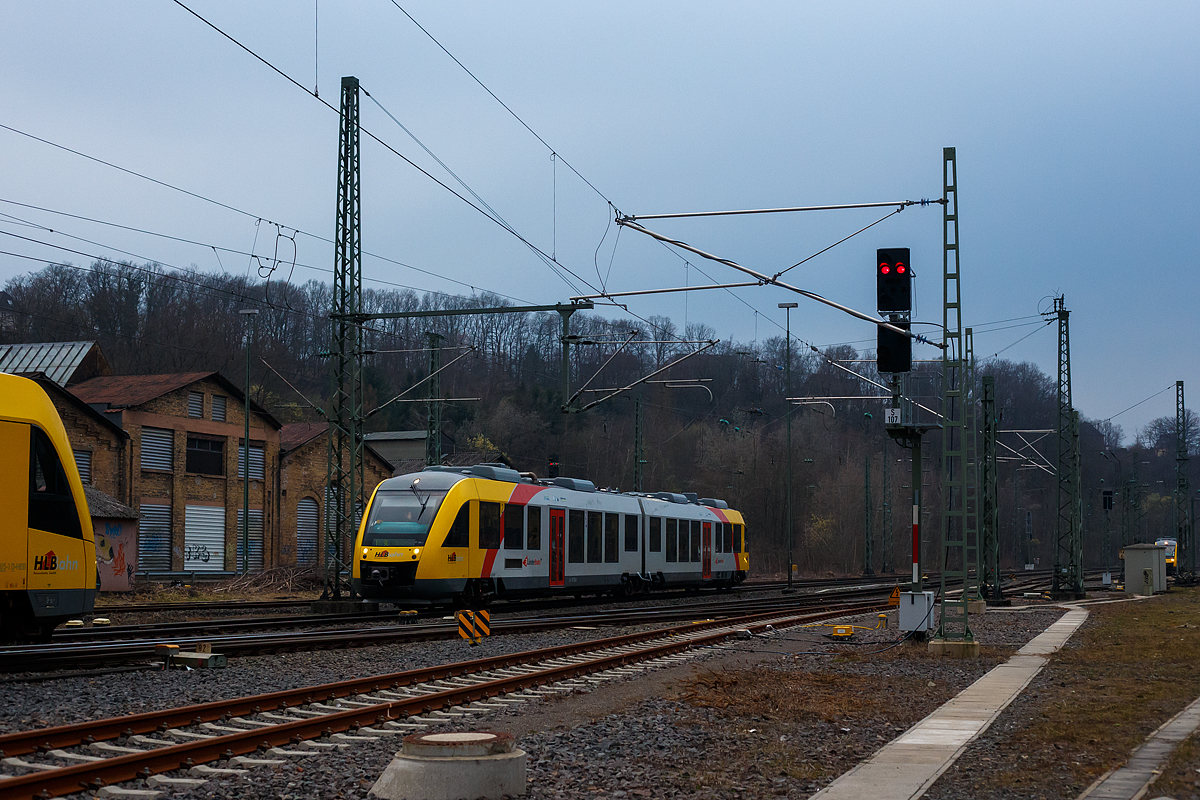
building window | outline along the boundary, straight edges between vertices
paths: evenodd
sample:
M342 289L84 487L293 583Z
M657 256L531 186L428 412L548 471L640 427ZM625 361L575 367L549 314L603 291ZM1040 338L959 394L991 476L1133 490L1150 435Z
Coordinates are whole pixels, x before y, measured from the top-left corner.
M264 445L251 443L249 450L249 471L251 480L264 480L265 470L265 460ZM245 460L246 455L244 446L239 442L239 447L237 469L239 478L245 478Z
M73 454L82 484L92 484L92 452L83 450L73 450Z
M220 476L224 474L224 441L189 436L187 440L186 461L185 470L189 473Z
M188 401L188 417L199 419L203 417L203 394L198 392L189 392Z
M224 396L214 395L212 398L212 417L213 421L226 421L226 406L227 398Z
M144 469L173 471L173 430L147 427L143 427L141 432L140 453L140 467Z

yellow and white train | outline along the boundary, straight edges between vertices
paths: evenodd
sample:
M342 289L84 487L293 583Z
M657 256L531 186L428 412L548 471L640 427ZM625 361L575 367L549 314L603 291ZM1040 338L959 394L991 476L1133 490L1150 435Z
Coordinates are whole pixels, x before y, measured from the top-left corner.
M611 593L622 595L658 588L729 587L746 579L748 554L743 516L722 501L675 493L644 494L597 490L590 481L571 478L538 479L497 464L484 464L466 468L434 467L382 481L373 494L355 541L352 581L363 597L379 600L477 604L494 597L515 598L560 594Z
M98 585L93 527L73 454L59 415L43 389L30 379L0 373L0 453L6 454L0 461L0 640L47 639L58 624L93 610Z

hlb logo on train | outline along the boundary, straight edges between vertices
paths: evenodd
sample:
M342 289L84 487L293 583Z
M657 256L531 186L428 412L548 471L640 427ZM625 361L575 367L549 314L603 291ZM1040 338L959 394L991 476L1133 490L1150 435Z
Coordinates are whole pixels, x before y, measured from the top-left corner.
M33 571L49 572L60 570L77 570L79 566L78 562L70 559L59 559L53 551L49 551L44 555L34 557Z

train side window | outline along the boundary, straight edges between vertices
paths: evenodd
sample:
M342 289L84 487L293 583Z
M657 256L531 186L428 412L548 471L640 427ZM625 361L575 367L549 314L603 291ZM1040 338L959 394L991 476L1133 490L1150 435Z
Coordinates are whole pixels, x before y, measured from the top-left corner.
M28 513L28 527L77 539L82 539L82 530L79 516L63 466L48 435L37 427L31 425L30 480L30 499Z
M541 507L529 506L527 509L527 519L526 536L528 549L534 551L540 550L541 546L540 542L541 526Z
M573 563L583 563L585 559L585 541L584 512L580 510L569 510L569 516L568 537L569 541L568 548L568 560Z
M620 514L606 513L604 517L604 562L609 563L615 563L619 561L619 536Z
M635 552L638 550L639 530L640 517L637 515L625 515L625 543L624 548L626 552Z
M734 524L734 548L735 552L740 553L744 551L744 543L743 538L744 528L742 524Z
M678 527L678 550L680 562L688 562L690 558L689 524L687 520L679 520Z
M469 547L469 541L470 519L469 520L470 505L468 501L462 505L457 514L443 543L443 547Z
M713 551L716 553L720 553L724 552L723 547L723 531L722 533L723 524L718 522L713 524Z
M723 524L724 551L728 553L734 552L733 541L734 524Z
M697 520L692 520L690 524L691 530L691 562L701 562L701 523Z
M524 550L524 505L507 504L504 509L503 516L504 546L505 550Z
M481 501L479 507L479 541L478 545L480 549L498 549L501 544L501 503Z
M661 527L662 519L657 517L649 517L649 552L661 552Z
M603 547L603 514L599 512L587 512L587 563L602 563Z
M674 519L668 519L666 522L666 553L665 560L668 562L676 562L678 559L677 539L678 527L678 521Z

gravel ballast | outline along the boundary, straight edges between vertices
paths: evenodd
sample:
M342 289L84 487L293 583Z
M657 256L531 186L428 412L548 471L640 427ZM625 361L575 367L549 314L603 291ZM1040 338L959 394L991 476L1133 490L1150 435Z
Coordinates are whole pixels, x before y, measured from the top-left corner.
M899 644L897 630L857 630L850 644L833 642L824 628L790 629L705 650L683 665L654 669L567 695L553 695L499 712L439 726L437 730L492 730L512 732L528 755L529 798L625 797L802 798L812 794L955 695L1061 616L1061 608L1044 608L992 612L972 618L972 628L984 647L984 656L970 661L931 657L922 643ZM565 630L518 637L493 637L475 649L458 642L435 642L237 659L225 670L153 672L2 686L0 730L18 730L307 685L616 635L619 630ZM398 735L273 766L257 767L245 777L216 778L187 791L171 790L168 796L184 798L363 798L401 745ZM858 626L874 626L873 615L853 620Z

